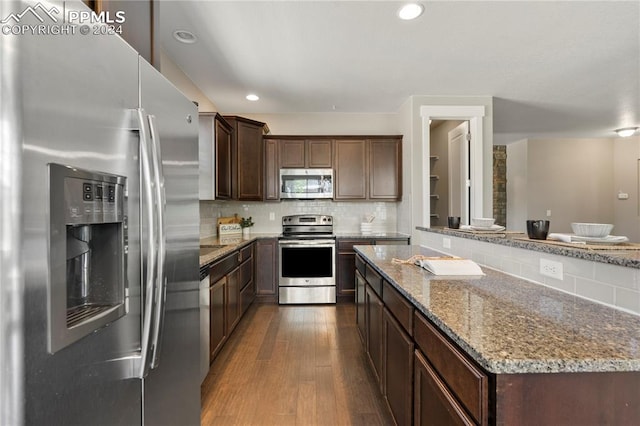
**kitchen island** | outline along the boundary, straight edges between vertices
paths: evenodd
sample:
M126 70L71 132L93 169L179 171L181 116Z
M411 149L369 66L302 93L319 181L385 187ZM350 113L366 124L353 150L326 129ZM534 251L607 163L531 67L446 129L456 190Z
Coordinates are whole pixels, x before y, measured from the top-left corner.
M418 246L356 246L357 303L359 327L374 371L380 378L381 388L397 421L411 419L416 424L429 424L434 418L444 421L453 420L482 424L640 424L640 317L483 267L484 277L438 277L414 265L392 263L392 258L407 259L416 254L437 256L441 253ZM396 393L410 394L411 378L415 384L413 403L409 408ZM389 342L404 342L404 352L398 357L398 343L389 348ZM407 383L399 382L397 377L404 377Z

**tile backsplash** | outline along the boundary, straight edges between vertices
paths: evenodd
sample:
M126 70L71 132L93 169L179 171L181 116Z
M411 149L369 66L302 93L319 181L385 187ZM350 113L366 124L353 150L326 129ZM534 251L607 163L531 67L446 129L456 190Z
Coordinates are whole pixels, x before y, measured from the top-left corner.
M258 233L281 233L282 216L298 214L325 214L334 216L334 233L340 233L359 232L361 223L367 215L375 214L373 232L397 232L397 204L388 202L336 202L324 200L311 200L309 201L254 202L224 201L200 201L200 234L202 238L217 235L216 223L218 217L233 216L236 212L239 217L252 217L255 224L251 231Z

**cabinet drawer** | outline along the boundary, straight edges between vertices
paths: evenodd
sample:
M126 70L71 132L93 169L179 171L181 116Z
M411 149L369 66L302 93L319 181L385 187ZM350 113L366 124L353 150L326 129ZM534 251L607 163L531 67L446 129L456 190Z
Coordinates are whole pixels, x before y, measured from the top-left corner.
M413 306L394 288L387 281L383 281L383 299L384 303L387 308L410 336L413 336Z
M353 252L353 246L358 245L373 245L374 241L371 237L366 239L338 239L337 244L338 242L338 250L341 252Z
M382 277L368 264L366 264L366 269L365 278L368 283L371 287L376 293L380 297L382 297Z
M486 424L488 416L488 379L487 375L450 342L431 324L421 315L416 312L414 316L414 338L416 343L443 380L478 424Z
M240 250L240 255L239 262L242 262L252 257L253 253L253 244L250 244Z
M240 265L240 288L244 287L252 280L253 270L253 259L250 258Z
M233 252L224 258L218 261L211 266L210 270L211 282L214 283L216 282L233 270L238 264L238 256L237 252Z

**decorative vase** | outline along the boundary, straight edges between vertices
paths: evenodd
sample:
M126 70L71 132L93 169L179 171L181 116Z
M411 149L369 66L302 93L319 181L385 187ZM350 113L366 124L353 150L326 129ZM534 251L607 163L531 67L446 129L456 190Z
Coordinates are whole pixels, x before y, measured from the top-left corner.
M250 228L248 227L246 227L242 229L243 238L244 237L249 237L250 235Z

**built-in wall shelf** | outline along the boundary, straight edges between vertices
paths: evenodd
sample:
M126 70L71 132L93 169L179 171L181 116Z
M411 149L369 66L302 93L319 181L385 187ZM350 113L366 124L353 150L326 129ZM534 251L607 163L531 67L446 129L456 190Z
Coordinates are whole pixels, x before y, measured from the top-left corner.
M438 175L430 175L430 179L433 180L438 180L440 179Z
M430 158L430 160L435 160L433 161L439 160L439 156L435 155L431 155Z
M441 197L439 195L435 194L431 194L430 197L433 200L437 200Z
M439 219L439 215L437 214L430 214L431 219L432 218Z

